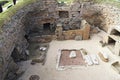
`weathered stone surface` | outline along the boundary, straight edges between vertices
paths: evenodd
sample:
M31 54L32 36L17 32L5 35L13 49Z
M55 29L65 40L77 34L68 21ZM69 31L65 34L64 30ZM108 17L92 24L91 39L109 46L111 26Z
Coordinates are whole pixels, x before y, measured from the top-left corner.
M24 59L26 55L25 53L27 46L28 48L28 43L25 37L25 35L30 35L33 33L39 33L39 35L45 34L50 35L50 33L54 33L56 26L57 23L62 23L63 26L62 27L65 32L60 32L60 35L55 34L54 39L57 39L59 35L59 38L61 40L75 39L75 36L82 36L82 39L87 40L85 39L89 39L90 35L89 33L90 29L90 25L97 27L99 27L107 31L111 24L112 25L120 25L120 10L117 8L110 6L101 5L97 4L89 4L89 2L84 3L76 2L70 7L58 7L56 0L38 0L38 2L36 3L31 4L24 7L19 10L18 11L15 15L11 17L11 20L2 26L2 31L0 35L0 58L2 58L3 62L1 60L0 64L2 67L0 70L0 79L3 80L4 77L8 71L8 66L10 66L10 64L7 64L11 61L10 59L13 52L16 47L18 51L16 55L19 60L22 59ZM63 18L60 18L59 11L66 11L68 12L67 17ZM49 27L47 27L49 30L49 32L44 30L45 26L43 26L47 23L50 24ZM50 39L48 40L42 39L38 39L38 42L46 42L51 41ZM80 25L84 22L81 22L82 18L83 19L84 19L89 23L87 24ZM75 30L78 29L80 30Z
M96 27L92 29L91 32L91 33L96 34L100 32L100 29L97 27Z
M78 41L82 40L82 36L77 36L76 35L75 40Z
M29 79L30 80L40 80L40 77L37 75L31 75Z
M119 25L120 23L119 24L120 20L119 18L120 16L119 12L120 14L120 10L117 8L113 6L109 5L94 4L90 6L89 5L85 6L88 8L84 8L83 11L82 15L85 20L88 20L86 21L92 25L97 26L95 27L99 27L107 32L111 25Z
M42 63L44 61L45 57L44 55L41 55L39 59L32 59L31 65L33 63Z
M83 29L83 40L88 40L90 36L90 28L91 26L87 23L85 23L83 27L84 31Z

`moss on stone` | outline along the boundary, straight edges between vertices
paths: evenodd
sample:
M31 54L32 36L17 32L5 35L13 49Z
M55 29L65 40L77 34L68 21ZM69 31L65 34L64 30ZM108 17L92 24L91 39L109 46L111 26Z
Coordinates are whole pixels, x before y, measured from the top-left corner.
M16 14L16 12L25 6L26 6L37 1L38 0L22 0L20 1L15 5L8 9L4 12L0 13L0 31L1 33L1 28L4 24L10 20L11 20L11 17Z

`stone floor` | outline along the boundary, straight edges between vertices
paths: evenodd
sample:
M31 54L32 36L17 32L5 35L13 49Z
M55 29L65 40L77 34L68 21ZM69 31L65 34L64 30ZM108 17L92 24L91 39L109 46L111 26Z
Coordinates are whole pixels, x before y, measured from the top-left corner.
M99 42L103 37L105 33L104 32L100 32L99 34L92 35L90 40L78 41L71 40L61 41L53 41L50 43L50 47L47 54L47 58L46 62L44 66L39 63L35 65L31 65L30 62L32 61L27 61L19 63L19 64L23 70L27 70L26 71L18 80L29 80L29 77L32 75L39 75L40 79L41 80L120 80L120 75L114 71L111 67L111 63L118 60L120 61L120 57L117 56L112 54L107 47L101 47L99 43ZM99 60L99 65L87 66L86 66L79 68L73 69L69 69L61 71L56 70L57 60L58 54L58 50L61 49L79 49L81 48L85 48L88 52L88 54L98 54L99 52L106 53L109 55L109 62L107 63L100 60L100 57Z
M59 66L65 66L78 65L85 65L85 62L83 58L81 52L80 54L80 50L62 50L61 53L59 64ZM70 58L69 56L71 51L75 51L76 53L76 57L74 58Z

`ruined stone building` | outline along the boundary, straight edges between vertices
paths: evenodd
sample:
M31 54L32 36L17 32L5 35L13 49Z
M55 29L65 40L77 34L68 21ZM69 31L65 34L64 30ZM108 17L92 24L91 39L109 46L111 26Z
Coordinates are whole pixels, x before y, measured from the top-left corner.
M7 11L0 13L0 80L4 80L6 76L10 73L12 74L13 73L18 70L19 66L15 63L22 60L26 60L26 51L31 41L34 41L34 36L39 36L41 39L35 41L45 41L41 38L47 38L51 41L52 40L80 40L86 40L90 39L90 35L94 33L93 29L99 28L105 32L106 34L104 37L102 42L108 46L111 51L115 54L119 56L120 56L120 9L117 8L109 5L104 5L96 4L87 0L83 2L81 1L76 1L70 5L58 3L58 1L56 0L25 0L9 8ZM5 79L8 80L13 80L11 79Z

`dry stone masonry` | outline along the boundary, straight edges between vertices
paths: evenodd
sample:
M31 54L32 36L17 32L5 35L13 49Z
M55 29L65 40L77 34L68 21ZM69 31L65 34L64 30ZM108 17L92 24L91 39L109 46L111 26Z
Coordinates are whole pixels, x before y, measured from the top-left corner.
M6 80L13 80L15 78L9 79L11 78L8 79L8 76L14 75L19 68L19 67L15 62L21 61L22 60L26 60L26 50L29 45L29 41L31 37L36 36L49 36L53 38L51 39L66 40L72 39L79 40L85 40L89 39L90 35L90 30L93 28L98 27L102 29L107 32L109 32L109 28L113 27L116 25L120 25L120 11L119 9L109 5L107 7L106 5L94 4L90 2L74 2L73 4L69 5L61 5L55 0L39 0L35 3L33 3L26 6L22 8L13 16L12 16L10 21L6 22L7 23L2 26L2 31L0 34L0 79L3 80L4 80L5 76L7 76ZM10 69L10 66L16 67L14 68Z

